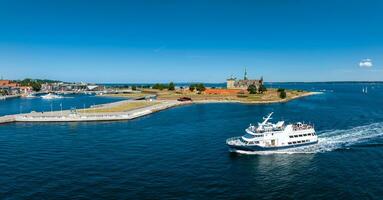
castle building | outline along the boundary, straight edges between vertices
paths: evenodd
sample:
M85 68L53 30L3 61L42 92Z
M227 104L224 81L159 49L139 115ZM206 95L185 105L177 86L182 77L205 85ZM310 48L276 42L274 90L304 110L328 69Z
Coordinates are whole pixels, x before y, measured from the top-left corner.
M251 85L255 85L257 89L263 84L263 80L262 76L261 79L257 80L252 80L248 79L247 75L247 71L245 68L244 77L242 80L237 80L236 78L232 77L228 79L227 80L227 89L236 89L247 90L247 88Z

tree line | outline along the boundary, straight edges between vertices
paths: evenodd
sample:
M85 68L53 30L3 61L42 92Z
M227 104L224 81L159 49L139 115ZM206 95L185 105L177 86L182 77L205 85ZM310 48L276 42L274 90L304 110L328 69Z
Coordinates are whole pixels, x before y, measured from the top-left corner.
M256 85L252 84L253 85L249 85L247 89L247 91L251 94L257 94L257 93L261 94L265 92L266 90L267 92L267 89L262 83L257 89Z
M35 91L40 91L41 89L42 84L47 83L55 83L60 82L60 81L45 79L36 79L26 78L26 79L14 81L17 83L21 85L22 86L27 86L32 87L32 90Z
M157 83L152 86L152 89L156 89L161 90L166 89L171 90L175 90L175 84L172 82L168 83L170 84L161 84Z

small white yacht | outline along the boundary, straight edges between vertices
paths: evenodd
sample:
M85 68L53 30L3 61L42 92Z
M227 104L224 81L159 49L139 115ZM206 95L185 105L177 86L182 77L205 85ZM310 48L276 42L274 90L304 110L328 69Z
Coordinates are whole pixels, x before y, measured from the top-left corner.
M24 98L36 98L36 97L33 93L29 93L29 94L24 96Z
M41 98L46 99L58 99L63 97L61 96L50 93L49 93L46 95L41 96Z
M227 139L226 142L229 147L231 152L244 153L261 153L272 152L285 149L309 145L316 144L318 141L318 139L313 126L308 124L301 123L301 122L290 124L285 125L285 121L280 121L275 124L268 122L271 118L272 113L270 113L264 120L262 123L258 123L258 126L250 125L246 130L246 135L239 137L235 137Z

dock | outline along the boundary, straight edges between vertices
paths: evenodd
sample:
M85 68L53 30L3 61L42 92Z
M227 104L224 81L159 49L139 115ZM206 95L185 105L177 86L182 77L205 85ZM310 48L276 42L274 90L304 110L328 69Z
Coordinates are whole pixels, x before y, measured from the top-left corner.
M17 98L21 96L22 95L7 95L3 96L0 96L0 100L4 100L8 99Z
M165 101L160 101L155 101L157 104L141 108L120 112L103 112L99 113L95 112L94 113L90 112L89 113L75 112L67 110L62 111L42 112L37 112L20 114L10 115L0 117L0 124L10 123L15 122L79 122L102 121L112 121L129 120L133 119L147 115L163 110L173 107L192 103L191 102ZM112 107L128 101L121 101L108 104L101 105L96 108L103 108ZM138 102L134 100L130 102Z
M10 123L15 122L15 117L11 115L9 116L4 116L0 117L0 124Z

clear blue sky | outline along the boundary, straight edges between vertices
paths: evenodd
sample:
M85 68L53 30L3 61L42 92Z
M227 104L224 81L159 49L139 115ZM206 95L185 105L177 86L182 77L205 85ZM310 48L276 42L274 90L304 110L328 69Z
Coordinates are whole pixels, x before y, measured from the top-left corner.
M211 1L157 0L118 1L78 0L0 0L0 75L9 79L21 79L27 77L56 79L68 81L107 82L187 82L191 81L212 82L224 82L229 75L242 76L245 65L251 78L259 78L262 74L266 81L298 81L383 80L383 1L321 0L263 0L259 1L223 0ZM359 62L364 59L372 59L372 65L359 67Z

